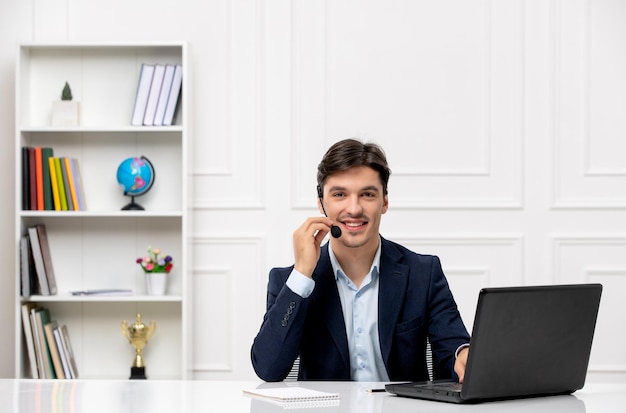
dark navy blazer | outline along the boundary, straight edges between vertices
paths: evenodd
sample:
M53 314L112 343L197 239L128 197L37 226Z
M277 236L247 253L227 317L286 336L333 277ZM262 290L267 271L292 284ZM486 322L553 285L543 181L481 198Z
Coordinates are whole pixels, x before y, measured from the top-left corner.
M414 381L429 380L425 357L427 336L432 346L434 379L457 378L453 369L455 352L459 346L469 343L469 335L463 323L441 267L439 259L435 256L417 254L400 245L381 238L381 245L378 326L382 356L390 381ZM251 349L251 360L256 373L264 381L281 381L287 376L296 358L300 356L299 380L350 380L350 362L346 330L339 296L327 244L322 247L320 258L313 274L316 286L309 298L303 298L292 292L285 284L294 267L274 268L270 271L267 296L267 311Z

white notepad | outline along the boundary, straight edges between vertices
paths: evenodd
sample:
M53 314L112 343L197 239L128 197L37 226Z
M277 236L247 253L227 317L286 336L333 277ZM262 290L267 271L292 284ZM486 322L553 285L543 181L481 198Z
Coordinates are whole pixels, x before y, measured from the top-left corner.
M303 407L309 407L334 406L339 405L340 393L326 392L300 387L281 387L279 388L273 388L251 389L243 390L244 395L251 396L255 398L281 404L284 408Z

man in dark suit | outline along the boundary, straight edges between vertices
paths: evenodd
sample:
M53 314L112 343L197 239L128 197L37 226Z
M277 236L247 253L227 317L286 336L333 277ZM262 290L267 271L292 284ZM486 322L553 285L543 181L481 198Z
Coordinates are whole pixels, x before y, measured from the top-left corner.
M267 310L251 351L252 364L258 376L265 381L281 381L288 375L296 358L300 357L298 380L416 381L427 380L426 349L428 339L432 347L434 379L455 378L462 382L467 360L469 336L461 318L437 257L415 253L400 245L385 239L379 234L380 221L388 206L387 184L391 173L383 150L377 145L347 138L330 147L318 167L318 207L325 216L308 218L293 234L295 264L290 267L272 269L269 274ZM327 244L321 244L329 232L333 235Z

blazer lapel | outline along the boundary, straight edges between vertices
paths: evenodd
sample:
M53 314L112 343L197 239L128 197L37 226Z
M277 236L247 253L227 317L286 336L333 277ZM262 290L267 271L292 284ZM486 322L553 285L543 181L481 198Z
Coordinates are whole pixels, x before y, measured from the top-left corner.
M324 304L317 308L321 313L330 334L346 366L350 366L348 345L346 333L346 329L340 300L335 278L330 261L327 243L322 249L320 260L314 272L313 277L316 283L315 289L319 297L323 297Z
M390 352L396 324L404 303L408 279L408 266L398 263L401 257L400 252L381 236L382 247L381 251L379 283L379 306L378 313L379 317L378 324L381 352L386 365L387 365Z

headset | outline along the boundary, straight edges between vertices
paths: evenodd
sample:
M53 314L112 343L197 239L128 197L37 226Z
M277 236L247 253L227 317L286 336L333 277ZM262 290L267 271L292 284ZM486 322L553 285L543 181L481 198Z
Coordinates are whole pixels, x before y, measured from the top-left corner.
M328 217L324 207L323 196L323 192L320 185L317 185L317 192L320 203L325 216ZM338 238L341 237L342 233L341 228L335 225L334 225L332 226L331 227L331 234L334 238Z

